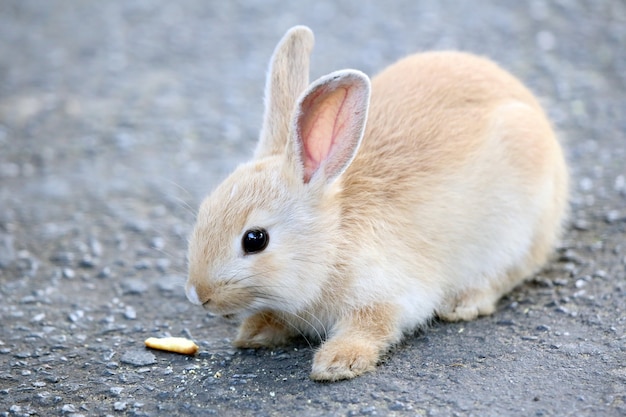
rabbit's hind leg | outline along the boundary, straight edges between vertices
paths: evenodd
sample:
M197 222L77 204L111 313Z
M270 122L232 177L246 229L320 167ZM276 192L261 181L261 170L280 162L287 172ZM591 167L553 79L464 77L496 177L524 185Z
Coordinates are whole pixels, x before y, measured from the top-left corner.
M490 288L478 289L472 288L450 297L436 312L437 316L442 319L448 321L469 321L478 317L492 314L495 310L496 305L503 293L494 288Z

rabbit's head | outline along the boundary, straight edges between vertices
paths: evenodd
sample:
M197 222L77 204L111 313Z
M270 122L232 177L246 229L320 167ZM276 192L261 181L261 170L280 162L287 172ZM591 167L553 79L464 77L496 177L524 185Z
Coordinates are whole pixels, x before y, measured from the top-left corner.
M266 87L266 107L263 127L254 159L238 168L202 203L189 246L189 276L186 288L188 299L219 315L245 315L256 311L269 310L296 312L319 298L332 271L337 254L335 246L342 210L336 200L341 188L341 176L356 154L363 135L369 102L370 86L368 77L358 71L348 70L335 72L319 79L308 87L308 58L313 41L311 32L302 26L288 31L272 56Z

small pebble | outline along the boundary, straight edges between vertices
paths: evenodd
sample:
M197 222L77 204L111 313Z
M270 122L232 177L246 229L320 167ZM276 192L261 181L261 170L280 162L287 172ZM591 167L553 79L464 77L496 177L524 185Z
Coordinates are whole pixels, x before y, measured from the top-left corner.
M109 278L111 275L111 270L109 267L105 267L96 275L98 279L99 278L103 279L104 278Z
M51 383L57 383L60 381L60 377L56 375L47 375L44 379L46 382Z
M75 323L82 319L84 316L84 311L82 310L76 310L70 313L69 313L68 317L71 322Z
M593 190L593 181L589 178L587 177L583 177L579 182L579 186L582 191L589 191Z
M171 275L161 277L157 283L157 286L160 291L166 293L173 292L177 290L182 288L182 283L184 283L184 278L177 276Z
M28 296L24 296L20 301L20 303L25 304L30 304L34 303L38 301L36 297L32 295L26 295Z
M160 250L164 249L165 245L165 239L164 239L161 237L155 237L151 240L150 245L151 247L155 249Z
M167 272L170 266L171 266L171 262L169 259L165 258L160 258L155 261L155 265L158 271L163 272L163 273Z
M127 407L127 403L125 402L115 402L113 407L115 411L122 411L126 410Z
M90 248L91 252L94 257L101 257L103 253L103 249L102 245L97 239L93 238L90 241Z
M74 270L70 268L65 268L62 270L62 274L64 278L73 279L75 276L76 275Z
M376 407L372 406L368 406L364 407L359 410L361 416L362 415L375 415L377 414L376 409Z
M124 317L129 320L134 320L138 317L137 316L135 309L131 306L126 306L124 312Z
M148 351L138 350L131 350L126 352L121 356L120 361L123 363L139 367L144 366L151 365L156 363L156 356L152 353Z
M587 220L583 219L578 219L574 221L573 226L576 230L582 231L586 231L590 229L590 224Z
M505 319L501 320L496 321L496 325L505 326L515 326L516 324L513 320Z
M567 272L572 276L576 275L579 269L574 263L570 262L563 264L563 270Z
M583 262L582 258L573 250L571 249L567 249L567 250L563 252L559 258L559 261L564 262L573 262L579 264Z
M14 237L10 235L6 234L0 234L0 268L7 266L14 262L17 258L17 254L14 247Z
M124 227L127 230L133 232L142 233L151 228L150 224L146 221L142 220L129 220Z
M66 266L71 265L74 260L74 254L70 252L57 252L57 253L51 256L50 259L52 262L62 266Z
M82 268L90 269L93 268L97 266L97 261L89 255L86 255L80 260L79 265Z
M23 359L30 358L32 355L33 354L29 351L20 351L16 353L13 356L19 359Z
M605 219L607 223L612 224L620 221L624 219L624 218L618 210L611 210L607 213L606 214Z
M151 265L151 262L148 260L140 260L134 264L134 268L137 270L143 270L150 269Z
M127 295L141 295L147 291L148 287L146 283L138 279L130 279L123 282L122 285L123 293Z
M541 50L546 51L550 51L554 49L556 45L556 39L552 32L545 30L543 30L537 33L536 38L537 44Z
M40 313L36 315L31 319L32 324L33 323L41 322L45 317L46 316L45 313Z
M389 405L389 410L394 411L410 411L414 408L412 406L399 401L396 401Z

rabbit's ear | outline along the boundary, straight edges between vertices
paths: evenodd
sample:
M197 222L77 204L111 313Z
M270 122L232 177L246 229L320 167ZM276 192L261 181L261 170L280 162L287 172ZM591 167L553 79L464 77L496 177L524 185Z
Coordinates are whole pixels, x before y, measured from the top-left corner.
M262 129L254 157L257 159L268 156L283 153L287 142L290 120L296 100L307 87L309 82L309 60L314 41L313 32L306 26L295 26L286 33L277 46L271 58L265 86L265 110Z
M340 175L349 166L357 151L364 133L370 97L370 81L366 75L356 70L342 70L330 74L314 82L298 101L292 123L292 147L288 150L290 159L297 165L297 172L301 174L304 182L309 183L313 177L321 176L327 184Z

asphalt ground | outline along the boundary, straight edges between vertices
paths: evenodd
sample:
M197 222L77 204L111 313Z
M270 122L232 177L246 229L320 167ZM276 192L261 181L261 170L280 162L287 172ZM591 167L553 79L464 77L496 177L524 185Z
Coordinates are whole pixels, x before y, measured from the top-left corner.
M411 1L377 2L353 1L284 3L276 1L56 1L4 0L0 6L0 416L210 415L307 416L625 416L626 404L626 3L619 1ZM353 380L331 384L314 383L308 377L315 347L302 340L279 350L234 350L230 345L237 327L190 304L184 296L186 242L199 202L228 172L251 155L261 121L264 77L270 53L286 29L304 23L316 32L311 78L348 66L372 75L402 56L419 50L460 49L491 57L522 79L541 98L566 149L572 175L571 220L555 260L533 279L503 299L494 315L465 323L434 323L393 349L374 372ZM144 349L144 338L167 335L192 337L201 347L194 358Z

